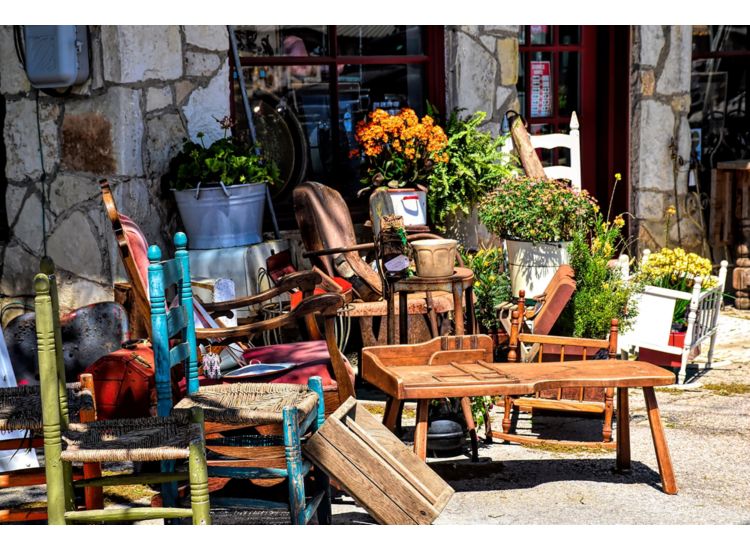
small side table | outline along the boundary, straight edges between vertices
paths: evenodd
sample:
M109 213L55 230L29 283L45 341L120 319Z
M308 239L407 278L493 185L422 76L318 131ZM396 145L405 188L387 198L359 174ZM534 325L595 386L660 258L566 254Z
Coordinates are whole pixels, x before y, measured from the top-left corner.
M451 276L439 278L427 278L415 276L392 283L392 287L388 300L387 320L388 324L387 340L389 345L395 344L395 295L399 294L399 344L408 344L408 294L415 292L429 292L440 291L452 293L453 297L455 327L454 334L459 337L465 334L463 299L465 294L468 316L468 334L475 334L475 319L472 290L474 278L473 271L467 268L457 267ZM471 441L472 461L478 462L478 439L471 409L470 399L464 396L460 398L461 406ZM387 410L395 410L399 418L403 402L396 403L392 396L388 397Z
M451 276L438 278L427 278L415 276L393 283L388 301L387 319L388 323L387 341L389 345L395 344L395 295L399 294L399 344L408 344L408 293L419 292L441 291L452 293L454 305L455 335L465 335L463 297L466 296L466 307L468 311L468 334L475 334L475 321L472 289L474 278L472 270L467 268L457 267Z

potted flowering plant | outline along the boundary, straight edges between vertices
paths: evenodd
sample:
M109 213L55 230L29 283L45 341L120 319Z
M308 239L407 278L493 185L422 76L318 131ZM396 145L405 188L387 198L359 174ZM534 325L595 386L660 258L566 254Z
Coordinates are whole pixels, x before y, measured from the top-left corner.
M502 180L496 188L482 199L478 207L479 220L493 233L505 239L513 294L517 296L519 290L524 289L530 296L543 292L559 266L568 262L567 248L575 233L589 229L594 222L598 206L585 190L580 192L556 181L547 179L535 180L522 175Z
M227 135L232 123L228 116L218 122L224 130L224 136L206 146L202 132L197 134L198 141L185 140L182 150L172 159L166 179L171 186L191 248L201 249L240 246L257 243L263 240L261 236L267 184L278 183L280 178L277 166L254 149L232 136Z
M446 134L430 115L420 119L412 109L404 108L396 116L378 108L357 124L355 135L359 148L350 151L350 157L361 156L364 161L365 177L361 180L366 186L359 194L382 188L386 191L382 194L390 200L390 211L403 217L406 225L426 225L426 182L435 165L448 162L448 155L444 150L447 144ZM379 215L374 218L376 235L378 231Z

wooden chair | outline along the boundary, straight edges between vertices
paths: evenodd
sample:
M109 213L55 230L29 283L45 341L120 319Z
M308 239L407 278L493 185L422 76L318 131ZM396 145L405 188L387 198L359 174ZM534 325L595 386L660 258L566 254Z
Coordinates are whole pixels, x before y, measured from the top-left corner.
M506 302L499 304L496 308L501 326L510 334L512 321L511 316L512 312L518 310L520 321L524 329L537 334L544 335L548 334L564 310L576 289L575 275L573 270L569 265L565 264L558 268L543 294L534 297L536 304L532 310L526 310L526 297L524 289L519 291L519 298L514 302Z
M576 113L572 112L570 123L570 133L564 134L528 135L535 150L539 148L545 149L568 148L570 157L570 165L556 165L543 167L546 176L552 179L565 179L570 181L573 189L580 191L582 186L579 122ZM506 153L511 153L514 149L512 140L508 139L501 150Z
M530 397L513 398L504 396L504 415L502 424L503 432L493 431L491 435L500 439L517 442L586 445L614 448L615 444L612 437L613 402L614 392L613 388L590 388L586 391L582 388L565 388L552 391L540 392ZM532 334L522 333L521 310L512 312L513 323L509 342L510 348L508 362L525 362L530 363L535 362L577 360L594 360L605 350L607 359L617 359L617 346L618 320L612 320L608 339L594 339ZM532 410L540 409L604 414L604 419L601 443L590 443L544 439L516 434L512 426L511 413L517 414L520 408ZM523 359L520 347L524 344L532 347Z
M0 389L0 431L24 431L24 437L0 440L0 450L15 450L22 453L26 449L39 448L43 446L42 433L43 429L42 412L41 385L24 385L16 387ZM62 348L61 344L55 350L55 366L60 382L60 405L68 415L81 422L93 422L96 417L95 403L93 399L93 380L91 375L84 374L80 376L78 383L66 384ZM42 258L41 270L49 279L50 320L57 343L62 341L59 311L59 304L53 262L48 258ZM0 476L0 488L32 486L46 483L44 467L5 472ZM25 508L0 510L0 522L22 522L47 519L47 510L38 506ZM91 510L103 507L102 489L98 486L85 489L85 508ZM75 479L98 477L102 474L98 464L84 464L82 469L78 468L69 472Z
M334 299L305 301L313 295L316 285L321 284L321 275L312 271L302 271L288 274L278 279L274 287L258 294L229 301L201 304L202 308L214 318L227 315L237 308L256 306L296 289L302 291L305 307L282 316L234 327L221 327L219 323L211 323L212 327L195 327L198 344L211 342L214 347L220 347L222 342L238 342L245 345L252 337L303 321L311 341L265 346L245 346L244 361L269 363L292 362L300 366L280 375L272 375L256 380L260 382L306 384L310 376L319 376L323 380L327 414L332 412L350 396L354 396L354 370L337 346L335 334L335 316L325 315L328 309L315 311L310 306L325 308L338 300ZM148 270L149 266L147 240L137 225L117 209L108 181L102 179L100 186L105 207L132 290L135 318L131 324L143 326L144 332L151 333L151 312L149 298ZM321 333L315 320L315 313L323 315L325 330Z
M177 232L174 241L176 249L175 258L163 261L159 246L151 246L148 251L150 263L148 274L153 343L156 367L157 412L161 418L172 413L172 367L179 365L183 366L187 390L185 397L174 406L175 411L199 407L205 412L209 451L223 458L209 461L209 471L212 476L241 479L285 478L288 482L288 504L254 499L214 499L214 505L245 508L244 513L257 512L259 520L269 510L288 509L292 524L306 524L317 510L320 523L331 523L329 479L320 471L315 470L316 492L308 501L305 491L305 478L312 465L302 459L301 442L308 432L315 431L324 419L323 383L319 377L312 377L307 385L242 383L200 386L190 276L186 235ZM309 298L288 314L291 318L307 315L319 310L336 312L342 301L341 295L325 294ZM215 329L214 337L226 340L249 335L246 326ZM226 435L228 431L270 427L283 436L256 434ZM178 302L167 309L166 292L174 285ZM164 498L173 498L174 489L164 488ZM267 325L279 324L279 317L265 321ZM163 463L163 471L168 472L174 468L168 463Z
M297 186L293 193L295 215L306 251L305 257L331 277L342 277L351 283L357 300L352 303L348 315L358 318L364 346L386 344L386 329L387 303L383 299L383 290L380 277L359 254L375 250L374 242L357 244L354 228L348 207L339 193L331 188L316 182L307 181ZM441 331L437 316L445 316L453 310L452 295L444 292L412 294L408 301L408 310L414 322L410 322L410 341L415 342L438 336ZM439 237L431 234L420 233L407 236L409 240ZM464 266L458 257L459 265Z
M56 322L56 292L51 290L54 284L46 274L38 274L35 279L35 308L37 316L36 325L47 494L47 514L49 524L62 524L83 522L124 521L158 518L192 517L194 523L211 523L208 513L207 482L201 411L182 412L172 417L78 423L69 422L67 394L60 357L62 353L62 342ZM97 487L158 481L160 477L122 476L95 477L73 482L72 462L95 463L121 461L138 461L161 460L166 458L189 459L189 476L191 484L191 509L159 508L128 508L75 510L74 487ZM83 391L80 398L93 402L93 392Z

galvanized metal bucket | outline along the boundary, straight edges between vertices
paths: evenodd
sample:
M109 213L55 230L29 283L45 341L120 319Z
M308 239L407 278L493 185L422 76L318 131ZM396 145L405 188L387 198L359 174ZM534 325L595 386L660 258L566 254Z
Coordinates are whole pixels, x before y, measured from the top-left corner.
M262 230L266 191L266 183L252 183L239 185L212 187L203 187L199 184L196 189L182 190L173 190L182 221L188 236L188 247L192 249L208 249L234 247L255 244L262 241Z

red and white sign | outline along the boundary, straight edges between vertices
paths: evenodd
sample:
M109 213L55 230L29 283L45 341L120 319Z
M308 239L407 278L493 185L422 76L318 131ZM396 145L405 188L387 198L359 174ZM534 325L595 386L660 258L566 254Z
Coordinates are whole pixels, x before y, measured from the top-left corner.
M551 72L551 65L550 61L531 61L530 65L531 87L531 108L530 117L547 117L552 116Z

